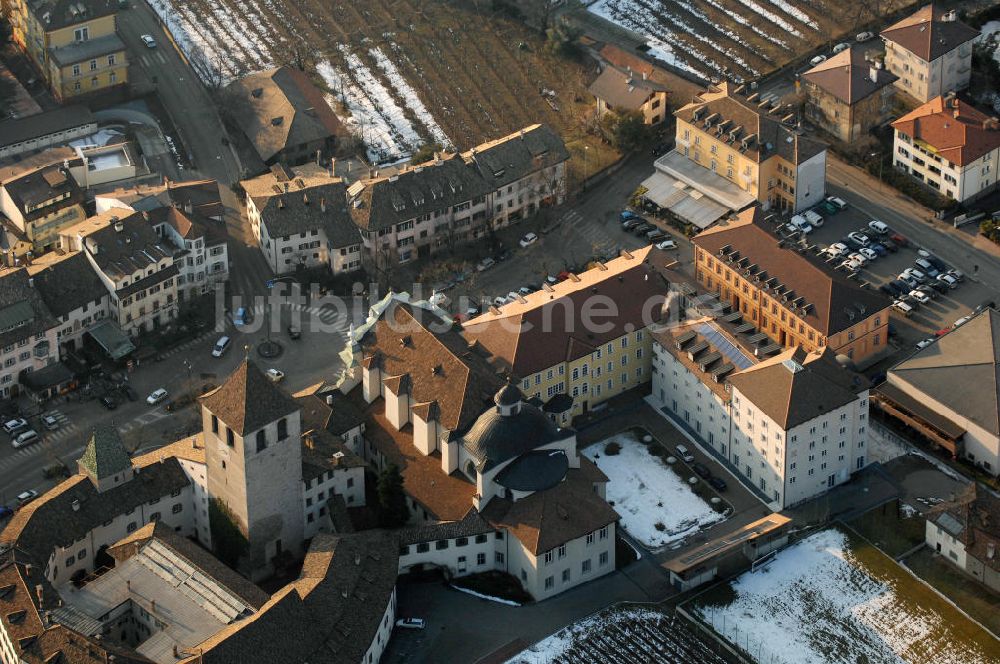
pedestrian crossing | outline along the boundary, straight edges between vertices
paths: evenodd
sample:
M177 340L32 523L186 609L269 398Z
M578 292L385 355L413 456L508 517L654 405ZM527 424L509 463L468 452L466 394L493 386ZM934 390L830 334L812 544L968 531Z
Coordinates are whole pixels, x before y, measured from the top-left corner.
M140 56L139 59L145 69L158 65L164 65L168 61L162 52L156 52L154 53L147 53Z
M324 305L315 305L309 306L296 302L280 305L289 310L318 319L328 328L332 328L333 331L346 331L350 325L350 316L342 310ZM266 315L264 303L260 302L253 307L252 312L255 319ZM271 313L277 315L277 309ZM323 331L331 331L329 329Z
M565 238L575 237L584 239L591 246L593 254L600 255L614 249L618 244L609 235L606 230L595 223L588 223L582 214L574 209L569 209L561 218L561 234Z

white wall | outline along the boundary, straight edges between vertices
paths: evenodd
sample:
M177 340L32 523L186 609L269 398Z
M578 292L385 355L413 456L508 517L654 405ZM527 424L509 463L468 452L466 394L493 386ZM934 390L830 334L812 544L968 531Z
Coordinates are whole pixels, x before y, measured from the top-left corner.
M376 634L362 660L362 664L375 664L379 661L388 643L395 623L396 617L397 600L396 589L394 588L388 601Z
M966 566L967 559L964 545L928 519L926 522L925 539L928 546L932 551L939 552L942 558L964 570Z
M825 196L826 170L826 161L827 151L824 149L818 154L802 162L798 165L796 174L795 211L798 212L814 206L823 200Z

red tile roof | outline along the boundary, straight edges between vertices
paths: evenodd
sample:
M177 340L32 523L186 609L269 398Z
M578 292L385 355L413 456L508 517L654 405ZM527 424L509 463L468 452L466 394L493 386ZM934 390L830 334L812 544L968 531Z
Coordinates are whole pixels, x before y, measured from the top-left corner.
M929 101L893 122L892 126L901 133L925 143L938 152L941 157L956 165L963 166L969 164L1000 147L1000 124L997 120L960 99L952 98L950 103L940 96Z

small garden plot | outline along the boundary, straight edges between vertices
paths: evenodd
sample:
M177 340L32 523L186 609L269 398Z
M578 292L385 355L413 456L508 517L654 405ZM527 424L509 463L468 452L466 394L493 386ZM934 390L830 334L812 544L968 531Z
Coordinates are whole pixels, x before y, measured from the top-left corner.
M621 663L652 662L659 664L725 664L725 660L713 652L706 643L681 620L651 609L638 608L608 610L574 623L508 660L507 664L546 664L581 662Z
M632 433L622 433L604 440L583 451L609 478L607 498L621 516L624 529L645 546L655 549L671 545L707 526L723 521L726 517L694 493L685 480L659 458ZM610 455L606 453L607 445L613 442L620 444L619 454Z
M872 546L842 530L832 528L814 534L779 553L769 565L707 591L686 608L761 664L985 664L1000 661L1000 644L994 638Z

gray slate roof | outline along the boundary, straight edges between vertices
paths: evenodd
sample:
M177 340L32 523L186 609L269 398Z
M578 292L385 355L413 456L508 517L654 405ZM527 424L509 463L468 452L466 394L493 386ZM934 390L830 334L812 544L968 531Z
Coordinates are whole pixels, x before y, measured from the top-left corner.
M82 252L75 252L62 259L54 262L32 276L34 285L52 314L57 317L65 316L70 312L87 304L98 301L107 295L108 291L94 269L90 262Z
M497 483L509 489L519 491L542 491L553 487L565 478L568 467L568 458L563 450L537 450L523 455L499 472L495 479Z
M47 31L51 31L74 25L82 24L94 19L116 13L117 9L117 4L115 0L27 0L26 4Z
M475 147L462 155L465 160L478 168L489 189L494 191L506 186L532 173L566 161L570 156L559 134L547 124L536 124L496 140Z
M199 398L201 403L238 435L243 436L281 418L297 411L299 407L295 400L267 378L255 364L248 359L244 360L221 386Z
M19 268L0 272L0 346L6 346L22 339L30 339L56 326L56 322L37 289L29 285L29 276L26 269Z
M364 413L356 406L354 402L337 389L322 391L310 394L304 394L296 395L296 400L302 409L303 430L316 429L323 429L335 435L341 436L363 424L365 420ZM332 404L327 403L328 399L332 400Z
M944 336L897 365L889 373L889 382L896 385L909 385L908 393L915 390L969 419L994 435L1000 435L1000 313L993 309L987 309L968 322Z
M642 78L642 74L636 75L613 66L607 66L589 87L589 92L599 99L603 100L610 106L616 109L639 110L653 95L667 91L667 87L652 80Z
M79 460L80 469L85 471L94 478L101 479L114 475L128 469L131 465L131 459L118 432L113 426L99 425L93 432L86 447L83 455Z
M67 66L101 56L127 50L123 41L115 32L99 37L79 42L74 42L66 46L55 48L50 48L49 52L52 60L61 66Z
M522 403L519 411L507 416L502 416L497 408L491 408L482 413L462 439L462 443L468 452L478 460L478 470L485 472L504 462L529 452L542 445L566 438L572 435L572 431L559 429L539 408L527 403Z
M96 120L87 106L77 105L70 105L25 117L0 122L0 147L4 147L25 141L40 138L51 134L93 124L96 130Z

